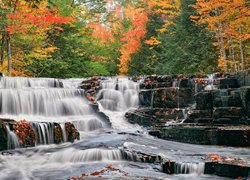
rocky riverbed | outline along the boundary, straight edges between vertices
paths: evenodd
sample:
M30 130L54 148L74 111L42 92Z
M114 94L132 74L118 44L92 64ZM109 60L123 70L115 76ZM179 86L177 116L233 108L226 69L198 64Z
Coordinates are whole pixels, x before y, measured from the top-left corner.
M37 78L2 78L0 82L1 111L0 116L0 145L1 149L0 162L0 174L2 179L84 179L88 178L125 179L181 179L185 178L198 179L220 179L220 177L237 178L248 178L250 164L249 141L249 76L248 72L241 72L237 74L216 74L212 76L200 75L158 76L136 77L96 77L84 79L68 79L64 80Z

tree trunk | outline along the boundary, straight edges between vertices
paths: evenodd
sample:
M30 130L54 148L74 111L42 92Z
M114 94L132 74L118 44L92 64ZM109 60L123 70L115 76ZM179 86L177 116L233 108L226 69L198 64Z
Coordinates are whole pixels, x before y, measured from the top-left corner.
M242 70L246 69L245 68L244 57L244 53L242 39L242 29L240 26L239 30L240 34L240 50L241 58Z
M226 52L224 42L224 41L220 28L219 31L219 35L221 46L222 56L225 66L225 71L227 72L228 71L227 62Z
M11 46L11 42L10 35L7 31L6 37L7 35L7 47L8 61L8 68L9 76L11 76L12 66L12 61Z
M220 46L221 56L225 65L225 71L228 72L227 61L225 46L222 32L222 25L220 21L218 24L217 30L218 34L217 32L218 37L218 41ZM216 8L216 12L215 12L218 17L220 14L219 10L217 9Z
M225 65L225 71L228 72L227 62L226 58L227 60L226 56L226 52L225 49L224 40L222 36L221 30L218 28L217 33L219 46L220 50L220 54Z
M0 50L0 61L2 69L3 71L4 57L4 49L5 35L5 31L2 31L1 47Z
M237 72L238 70L235 58L235 54L233 45L232 40L232 38L233 37L229 36L229 51L231 59L233 63L234 71Z

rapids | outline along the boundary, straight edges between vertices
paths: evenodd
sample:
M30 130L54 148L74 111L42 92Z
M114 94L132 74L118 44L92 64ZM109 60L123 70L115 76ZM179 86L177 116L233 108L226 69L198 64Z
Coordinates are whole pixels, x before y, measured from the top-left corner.
M84 96L84 90L78 88L84 79L67 79L63 80L44 78L2 77L0 80L0 118L10 118L18 121L25 119L30 122L38 138L35 147L25 148L20 148L18 140L15 134L7 126L8 134L8 144L9 150L1 152L0 159L0 179L16 179L20 180L39 179L65 179L85 173L89 173L100 170L110 165L123 171L128 173L126 177L120 172L107 172L102 175L106 178L113 179L122 177L132 179L141 179L145 178L154 179L219 179L221 178L216 176L204 175L204 162L202 162L201 157L206 154L211 153L233 155L239 157L245 157L249 149L241 148L226 148L211 146L192 145L162 140L149 136L143 128L137 125L132 125L127 122L123 115L129 110L139 106L139 100L138 96L139 88L139 84L130 80L126 77L113 77L102 80L101 84L101 88L97 95L97 101L100 111L107 115L111 123L111 127L109 127L107 122L98 115ZM160 164L142 163L138 154L132 152L139 152L152 154L173 160L177 162L175 169L175 175L168 175L162 172ZM72 122L80 133L80 140L70 143L65 143L65 122ZM53 131L51 127L53 123L58 123L62 130L64 137L64 142L55 146L53 138Z

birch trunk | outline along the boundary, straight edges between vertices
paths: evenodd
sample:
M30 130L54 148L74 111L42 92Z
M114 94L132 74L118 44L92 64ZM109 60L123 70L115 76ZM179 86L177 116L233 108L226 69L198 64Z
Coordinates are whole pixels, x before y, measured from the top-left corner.
M243 45L242 40L242 29L240 26L239 30L240 34L240 52L241 58L242 70L246 69L245 68L244 55Z
M12 66L12 60L11 47L11 43L10 34L8 33L6 34L7 38L7 53L8 57L7 55L8 59L8 68L9 76L11 76Z

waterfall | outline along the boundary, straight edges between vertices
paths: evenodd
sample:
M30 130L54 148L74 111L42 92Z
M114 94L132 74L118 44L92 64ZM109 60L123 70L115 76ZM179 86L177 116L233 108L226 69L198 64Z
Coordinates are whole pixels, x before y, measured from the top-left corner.
M7 123L6 127L7 133L7 140L8 138L7 143L7 149L12 149L19 148L20 146L20 145L17 135L13 132L11 131L9 126Z
M207 86L203 89L208 90L213 90L218 88L214 85L215 78L215 74L208 75L208 78L206 79L207 83Z
M39 87L45 87L43 88L53 87L58 88L63 87L63 83L60 80L51 78L34 78L16 77L15 78L9 77L2 77L0 80L0 88L11 89L15 88L32 87L30 88Z
M177 174L195 174L199 175L204 174L205 168L205 163L188 163L182 162L184 163L175 163L174 167L176 175Z
M60 126L62 130L63 140L63 142L66 142L67 141L66 134L65 123L60 123Z
M132 107L136 107L139 103L138 94L139 87L138 83L131 81L126 78L111 78L111 79L103 81L102 81L101 85L102 89L100 91L97 96L97 98L102 106L105 110L116 111L125 111Z
M84 79L64 79L42 78L9 77L2 77L0 80L0 118L13 119L17 121L24 119L31 123L36 135L36 145L47 144L51 144L55 143L54 134L54 123L58 123L60 125L62 133L62 141L66 142L66 132L64 122L72 122L79 131L91 131L105 127L105 125L92 108L84 95L84 90L78 88ZM15 142L15 134L9 131L10 146L18 146Z
M0 110L1 114L16 114L14 115L23 114L27 114L47 116L81 115L83 115L90 112L90 107L85 103L83 98L81 98L83 95L83 91L76 89L61 89L53 88L51 89L50 88L46 89L0 89L0 100L1 108Z
M52 123L33 122L32 125L36 135L36 144L50 144L54 143L54 133L53 128L54 124Z
M81 162L100 161L114 161L123 160L122 152L118 149L105 149L97 148L82 150L78 150L73 148L69 148L69 149L54 154L50 157L49 161L54 162Z
M110 78L101 82L101 89L97 95L97 99L99 106L100 111L101 111L108 116L111 122L113 128L116 129L124 131L138 131L139 127L139 126L129 124L126 120L125 121L124 115L129 109L137 107L139 104L139 98L138 94L139 90L139 83L131 81L126 77L118 77L114 78Z
M91 131L103 128L103 124L97 119L86 119L84 120L74 121L73 123L76 128L81 131Z

